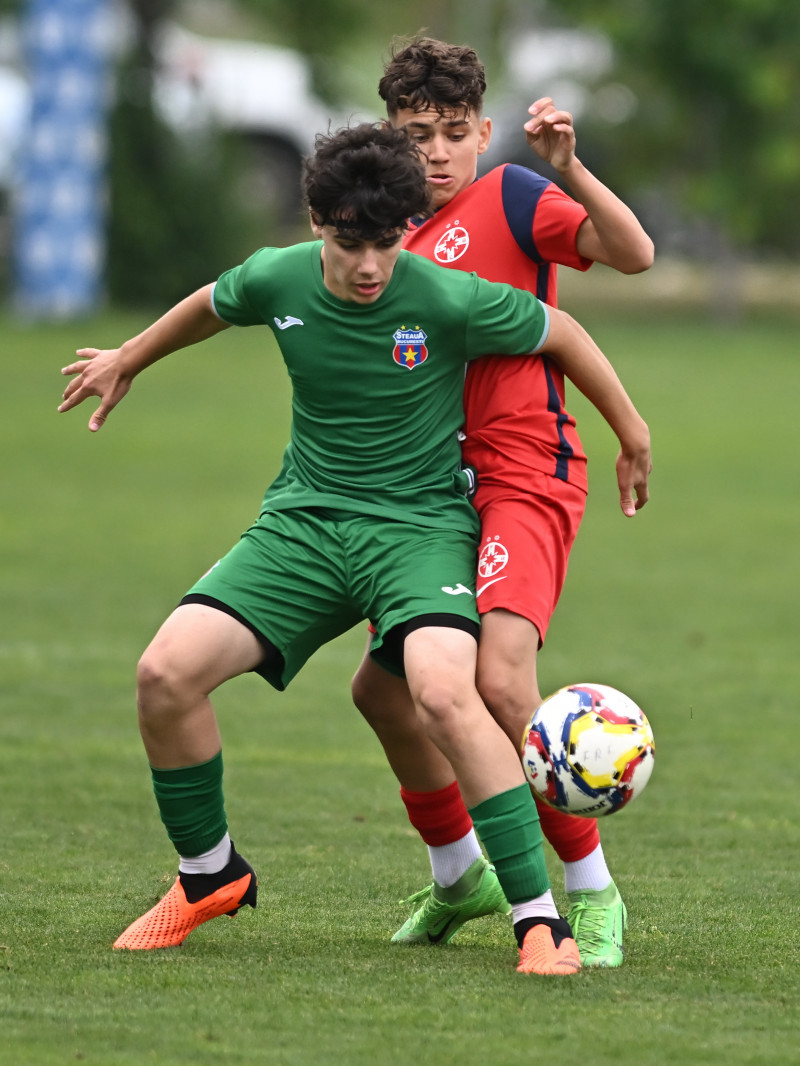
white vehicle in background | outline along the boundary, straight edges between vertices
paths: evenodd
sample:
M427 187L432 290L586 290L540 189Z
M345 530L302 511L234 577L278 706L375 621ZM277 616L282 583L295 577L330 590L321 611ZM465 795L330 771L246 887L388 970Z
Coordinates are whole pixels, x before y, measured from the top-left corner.
M168 21L158 33L155 49L156 62L154 103L157 113L178 134L189 137L215 127L240 134L250 148L247 179L252 193L265 197L280 218L297 211L302 158L313 150L315 134L348 122L354 114L335 111L313 93L309 63L301 54L286 48L259 43L202 37ZM4 197L13 185L15 168L27 125L31 92L25 69L18 21L9 17L0 21L0 196ZM128 17L114 20L114 50L121 59L133 35Z
M304 57L291 49L251 42L200 37L173 23L166 23L159 34L156 49L157 70L155 93L155 108L170 127L187 135L211 127L240 134L250 148L248 180L251 193L269 202L280 218L295 212L300 201L299 188L302 158L313 151L315 134L344 124L356 116L330 108L312 92L310 66Z

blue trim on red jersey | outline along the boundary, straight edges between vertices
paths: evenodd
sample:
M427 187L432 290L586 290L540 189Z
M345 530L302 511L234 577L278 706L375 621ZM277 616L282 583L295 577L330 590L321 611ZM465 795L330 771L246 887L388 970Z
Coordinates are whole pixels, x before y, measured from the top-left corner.
M543 357L542 362L546 378L548 393L548 411L555 415L559 440L559 448L554 476L558 479L567 482L569 478L569 460L574 456L574 450L567 440L563 428L569 417L562 406L559 394L552 376L550 365L547 359Z
M547 301L549 282L549 266L538 250L533 235L533 226L535 214L541 197L546 188L551 184L549 180L535 172L515 164L507 164L502 172L501 191L504 213L514 240L525 255L542 268L538 271L536 296L543 302Z

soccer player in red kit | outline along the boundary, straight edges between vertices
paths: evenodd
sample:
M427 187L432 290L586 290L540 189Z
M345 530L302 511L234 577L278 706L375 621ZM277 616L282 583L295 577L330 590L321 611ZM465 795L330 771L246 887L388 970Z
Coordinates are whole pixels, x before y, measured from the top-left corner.
M572 117L545 98L532 105L524 129L529 145L561 174L574 197L532 170L507 163L476 180L478 156L488 148L492 123L481 111L486 77L474 50L422 37L393 52L379 87L391 124L405 127L424 157L435 210L433 218L411 225L404 246L441 264L532 291L543 301L556 305L557 265L586 270L595 260L632 275L652 264L653 245L632 212L577 160ZM482 698L515 744L521 744L526 726L540 701L535 663L565 579L569 553L584 511L587 488L586 460L573 420L564 407L564 376L546 359L484 357L469 366L465 386L464 464L477 474L476 504L482 527L476 594L482 624L477 677ZM353 680L354 701L378 735L399 782L409 818L428 846L434 883L408 900L418 906L392 940L398 943L447 943L468 919L509 909L484 858L450 766L422 735L404 682L380 669L367 655ZM585 966L619 966L622 961L626 910L606 864L596 820L568 816L539 803L542 830L564 864L570 923ZM631 517L645 500L621 499L622 512Z

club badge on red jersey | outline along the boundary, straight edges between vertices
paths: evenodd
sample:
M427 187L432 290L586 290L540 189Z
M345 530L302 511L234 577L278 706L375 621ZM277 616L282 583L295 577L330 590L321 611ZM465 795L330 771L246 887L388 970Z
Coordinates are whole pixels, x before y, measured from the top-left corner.
M437 242L434 251L436 261L443 264L449 264L460 258L466 253L470 242L469 234L465 227L461 226L458 219L453 224L449 225Z
M426 346L427 335L421 328L409 329L402 327L393 334L395 345L393 351L393 359L399 365L411 370L426 361L428 357L428 350Z

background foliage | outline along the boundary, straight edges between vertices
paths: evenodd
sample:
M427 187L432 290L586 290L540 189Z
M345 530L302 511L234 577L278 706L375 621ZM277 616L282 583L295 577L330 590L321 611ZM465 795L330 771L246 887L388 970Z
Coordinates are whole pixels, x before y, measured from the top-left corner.
M690 227L700 227L711 257L719 256L723 246L796 255L800 249L800 92L800 6L777 0L712 0L699 6L691 0L535 0L531 3L496 0L470 5L439 0L434 4L368 5L356 0L316 0L302 7L242 0L251 11L260 11L269 25L279 27L295 47L313 56L319 67L361 65L375 71L372 94L379 74L374 56L384 56L391 36L412 34L422 28L444 38L473 44L487 63L491 88L506 81L505 57L511 41L521 30L541 28L590 28L607 33L615 50L615 67L609 79L633 89L639 106L626 122L609 130L585 120L578 135L584 140L610 142L596 153L606 181L627 198L640 201L645 192L688 218ZM347 81L328 76L328 92ZM530 54L530 67L535 68L538 56Z
M711 0L699 5L690 0L602 0L573 0L560 11L606 31L615 45L619 64L615 75L630 84L639 98L639 110L618 145L626 159L618 177L627 188L642 183L670 196L697 220L710 220L722 235L737 246L797 254L800 249L800 203L797 196L800 172L800 6L776 0Z
M613 122L591 105L577 120L579 153L597 175L633 205L656 240L657 251L713 262L735 309L738 271L742 259L798 257L800 240L800 6L777 0L711 0L699 6L690 0L493 0L467 5L448 0L375 5L361 0L313 0L301 5L269 0L126 0L137 26L136 41L120 65L112 124L111 209L108 285L112 302L165 304L262 243L282 243L306 234L293 194L278 206L269 202L257 175L271 167L283 182L297 187L296 161L282 167L275 144L265 144L254 157L252 145L212 130L187 138L159 125L150 107L153 35L166 18L176 19L200 34L258 40L292 48L308 57L317 93L334 108L378 117L377 82L392 39L421 31L475 45L488 67L490 106L502 102L494 140L505 130L517 160L536 166L520 136L514 136L531 98L511 74L508 55L528 31L591 31L605 34L613 49L613 67L601 76L573 70L591 100L622 89L635 104L627 115ZM549 61L546 44L532 47L523 64L531 76ZM0 0L0 14L22 10L21 0ZM545 79L540 91L559 91ZM250 183L243 194L242 172Z

